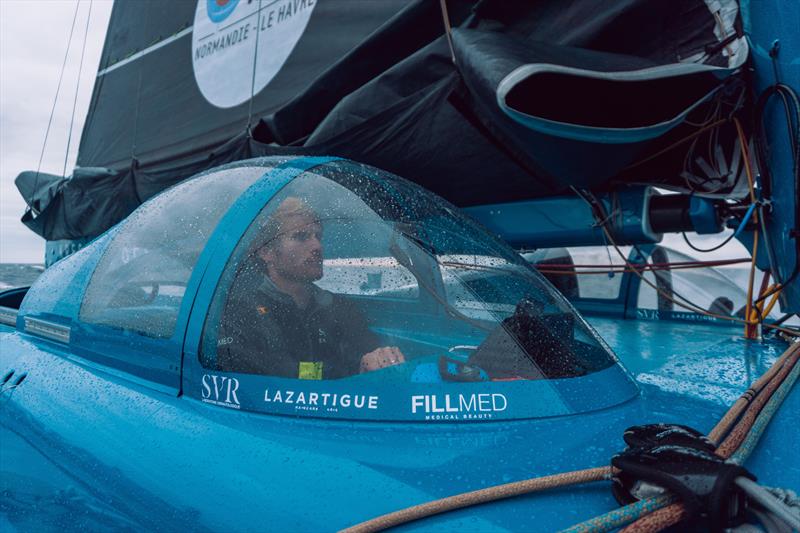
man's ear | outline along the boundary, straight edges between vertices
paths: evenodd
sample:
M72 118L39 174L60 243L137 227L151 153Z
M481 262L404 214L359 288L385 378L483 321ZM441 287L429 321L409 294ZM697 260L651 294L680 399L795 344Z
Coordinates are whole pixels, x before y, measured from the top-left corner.
M272 246L263 246L258 250L257 254L260 259L269 265L274 259L274 250Z

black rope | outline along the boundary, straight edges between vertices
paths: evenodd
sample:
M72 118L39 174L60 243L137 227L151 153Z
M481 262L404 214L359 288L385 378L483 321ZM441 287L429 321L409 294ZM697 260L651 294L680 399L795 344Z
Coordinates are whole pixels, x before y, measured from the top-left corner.
M39 161L37 167L33 190L35 192L38 185L38 181L45 151L46 145L54 114L64 75L69 52L76 22L80 1L78 0L76 3L72 24L59 79L53 104L48 122ZM32 205L28 202L28 207L33 209Z
M250 96L248 106L247 128L248 136L252 138L251 125L252 114L253 108L255 79L256 75L257 60L258 54L259 39L261 31L261 15L262 17L261 8L261 0L259 0L258 13L256 24L257 24L256 29L257 29L255 43L253 66L252 70L251 81Z
M681 232L683 238L687 245L692 249L698 252L704 253L711 252L715 251L720 249L726 245L736 236L735 230L731 235L727 237L724 241L717 245L711 248L705 249L699 248L689 241L688 237L685 232Z
M68 160L74 123L75 114L79 92L83 64L91 15L93 0L90 0L89 4L89 8L87 16L83 43L78 70L76 87L68 133L67 147L66 148L62 175L66 177L66 171Z
M452 37L452 29L447 8L446 0L440 0L440 7L442 15L445 32L445 34L450 52L451 56L451 60L455 65L456 59Z

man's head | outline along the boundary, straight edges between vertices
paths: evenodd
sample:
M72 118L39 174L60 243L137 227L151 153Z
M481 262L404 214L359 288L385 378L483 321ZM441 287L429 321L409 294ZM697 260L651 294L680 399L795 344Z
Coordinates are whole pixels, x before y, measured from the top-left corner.
M322 278L322 226L318 216L304 201L295 197L286 197L268 219L263 231L263 244L258 251L258 255L267 265L268 273L274 282L280 279L292 282L305 282L310 283Z

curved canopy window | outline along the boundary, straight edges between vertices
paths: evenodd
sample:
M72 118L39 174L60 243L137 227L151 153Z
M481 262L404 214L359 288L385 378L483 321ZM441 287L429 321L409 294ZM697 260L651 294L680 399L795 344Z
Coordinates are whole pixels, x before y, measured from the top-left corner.
M80 312L80 319L85 322L119 328L158 338L168 338L173 334L185 289L198 258L221 217L240 194L270 168L247 166L204 174L180 184L151 199L131 215L117 233L98 265L87 288Z
M567 301L513 251L441 199L408 182L365 166L342 161L302 173L271 199L252 223L233 253L217 287L204 328L200 356L202 365L209 370L300 380L345 381L367 376L400 383L464 383L546 380L585 376L613 366L617 361L593 330L577 315Z

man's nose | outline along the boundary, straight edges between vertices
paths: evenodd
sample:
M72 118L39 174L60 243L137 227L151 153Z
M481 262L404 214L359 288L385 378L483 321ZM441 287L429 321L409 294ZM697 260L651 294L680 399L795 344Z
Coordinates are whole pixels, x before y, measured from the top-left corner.
M322 248L322 246L321 237L314 235L316 236L312 236L309 240L309 245L312 250L321 252Z

